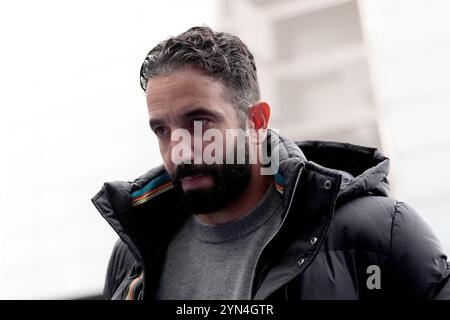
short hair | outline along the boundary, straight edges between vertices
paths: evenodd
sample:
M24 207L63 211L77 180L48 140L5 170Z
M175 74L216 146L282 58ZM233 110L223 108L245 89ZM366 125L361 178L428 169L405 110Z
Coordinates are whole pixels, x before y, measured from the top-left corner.
M256 66L253 55L248 48L237 36L222 32L215 32L207 26L198 26L191 28L175 37L171 37L159 43L148 53L140 69L140 82L142 89L146 91L148 80L153 77L171 73L185 67L195 67L200 69L210 76L221 81L224 88L225 96L237 109L240 120L246 119L247 108L260 99L260 94Z

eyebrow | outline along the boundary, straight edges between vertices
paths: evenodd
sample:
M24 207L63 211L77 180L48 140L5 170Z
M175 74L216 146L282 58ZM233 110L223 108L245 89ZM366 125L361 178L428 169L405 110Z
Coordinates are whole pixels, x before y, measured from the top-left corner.
M188 118L192 118L196 116L202 116L200 115L206 116L204 115L209 116L218 119L222 119L223 117L223 115L221 113L207 109L206 109L202 107L199 107L192 110L190 110L184 113L183 116Z
M209 110L203 107L198 107L196 108L188 111L182 114L182 117L189 118L193 118L197 116L208 116L217 119L222 119L225 117L220 113L215 111ZM153 118L149 120L149 125L152 129L157 125L164 125L165 121L161 119L155 118Z
M166 123L162 120L158 119L150 119L149 121L149 125L152 130L156 125L162 125Z

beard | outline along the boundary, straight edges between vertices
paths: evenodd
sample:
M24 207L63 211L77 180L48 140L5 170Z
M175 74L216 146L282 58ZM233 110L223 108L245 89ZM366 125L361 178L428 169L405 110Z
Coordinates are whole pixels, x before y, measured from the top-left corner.
M174 187L181 196L186 208L191 212L195 214L205 214L215 212L225 207L240 196L248 186L251 176L251 167L247 160L244 164L180 164L172 175ZM190 176L203 175L204 173L213 178L213 186L209 188L185 191L182 187L181 179Z

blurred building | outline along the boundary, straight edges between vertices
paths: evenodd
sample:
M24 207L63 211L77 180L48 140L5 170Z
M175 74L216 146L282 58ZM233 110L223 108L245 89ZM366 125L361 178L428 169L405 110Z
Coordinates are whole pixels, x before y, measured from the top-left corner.
M224 30L239 35L254 53L260 79L262 96L270 102L273 113L271 123L272 128L279 129L281 134L297 140L315 139L343 141L383 148L381 124L374 99L373 87L371 82L365 37L357 1L340 0L314 1L302 0L250 0L234 1L222 0L222 14L219 22Z

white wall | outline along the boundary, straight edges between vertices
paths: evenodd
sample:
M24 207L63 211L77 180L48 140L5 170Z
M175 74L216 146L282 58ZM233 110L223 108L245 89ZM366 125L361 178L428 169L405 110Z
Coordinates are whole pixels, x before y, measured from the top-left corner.
M41 1L18 1L0 2L0 178L0 299L65 298L101 293L107 263L116 235L89 201L106 180L132 180L160 162L160 157L155 140L148 129L145 98L139 86L139 68L147 52L162 39L179 33L194 25L206 24L215 27L215 1L206 0L186 1Z

